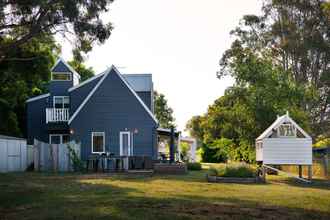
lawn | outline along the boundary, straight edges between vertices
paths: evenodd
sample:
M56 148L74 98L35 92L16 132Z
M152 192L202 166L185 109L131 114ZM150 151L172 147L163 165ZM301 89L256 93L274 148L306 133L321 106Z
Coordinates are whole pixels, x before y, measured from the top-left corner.
M119 175L86 174L82 175L70 174L55 175L51 174L30 173L0 174L0 219L130 219L278 219L330 219L330 182L317 182L309 186L296 183L280 177L270 177L268 184L222 184L206 183L205 178L205 171L192 171L188 175L178 176L161 176L155 175L150 177Z

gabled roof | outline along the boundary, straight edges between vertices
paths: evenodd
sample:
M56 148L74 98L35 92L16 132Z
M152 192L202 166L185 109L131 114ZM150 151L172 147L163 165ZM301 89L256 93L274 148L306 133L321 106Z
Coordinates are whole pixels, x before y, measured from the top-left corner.
M87 83L91 82L96 79L102 76L104 76L104 75L108 70L105 71L99 74L95 75L92 77L86 80L79 84L68 89L68 92L70 92L83 86L84 85L89 84Z
M270 127L269 127L255 140L260 140L266 138L268 138L272 133L274 128L275 129L276 129L281 125L286 122L289 122L307 138L312 138L293 120L290 116L289 118L288 112L287 114L277 118Z
M122 75L113 64L111 67L99 76L98 77L102 76L102 77L96 85L87 96L74 113L70 118L68 122L70 124L84 107L88 101L93 95L103 82L105 78L109 75L112 70L114 70L114 71L124 83L130 91L135 97L147 112L150 116L155 122L157 125L158 123L158 121L157 120L150 110L145 104L142 100L137 94L123 77Z
M80 77L79 73L78 73L67 63L60 57L59 59L58 57L58 59L54 65L51 69L51 72L54 72L54 70L58 64L59 65L61 63L62 63L75 75L80 79Z
M44 94L30 98L27 100L26 101L26 102L30 102L38 100L46 97L50 96L50 93L46 93L48 94Z

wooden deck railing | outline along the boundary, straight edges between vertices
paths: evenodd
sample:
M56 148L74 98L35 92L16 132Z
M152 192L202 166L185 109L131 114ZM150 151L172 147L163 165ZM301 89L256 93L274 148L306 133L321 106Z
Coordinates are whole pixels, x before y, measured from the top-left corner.
M47 108L46 111L46 123L53 122L67 122L69 119L69 109L67 108Z

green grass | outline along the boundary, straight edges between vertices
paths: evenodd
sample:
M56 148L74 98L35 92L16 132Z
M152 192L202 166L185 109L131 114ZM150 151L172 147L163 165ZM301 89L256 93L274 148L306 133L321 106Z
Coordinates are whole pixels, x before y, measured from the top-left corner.
M330 182L316 182L311 185L299 184L287 179L278 177L270 177L267 184L237 184L207 183L205 178L206 170L201 171L191 171L188 175L176 176L172 175L145 177L139 176L91 174L80 175L66 174L19 173L13 174L0 174L0 219L125 219L269 219L330 219Z
M247 178L251 178L256 176L256 169L255 167L248 164L242 163L232 163L230 164L222 164L224 165L211 166L209 169L209 175L224 177L228 177Z

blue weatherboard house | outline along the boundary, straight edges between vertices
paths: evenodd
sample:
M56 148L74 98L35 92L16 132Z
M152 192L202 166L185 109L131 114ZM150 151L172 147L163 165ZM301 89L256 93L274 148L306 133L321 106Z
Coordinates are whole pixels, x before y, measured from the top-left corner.
M87 159L90 154L108 152L123 156L142 155L157 158L157 131L158 123L154 115L153 90L152 74L122 74L113 66L105 71L79 84L80 75L75 71L63 60L59 59L52 69L51 81L49 87L49 93L38 96L27 100L27 118L28 144L33 144L34 139L53 144L59 144L68 142L73 140L81 143L81 155L82 159Z

